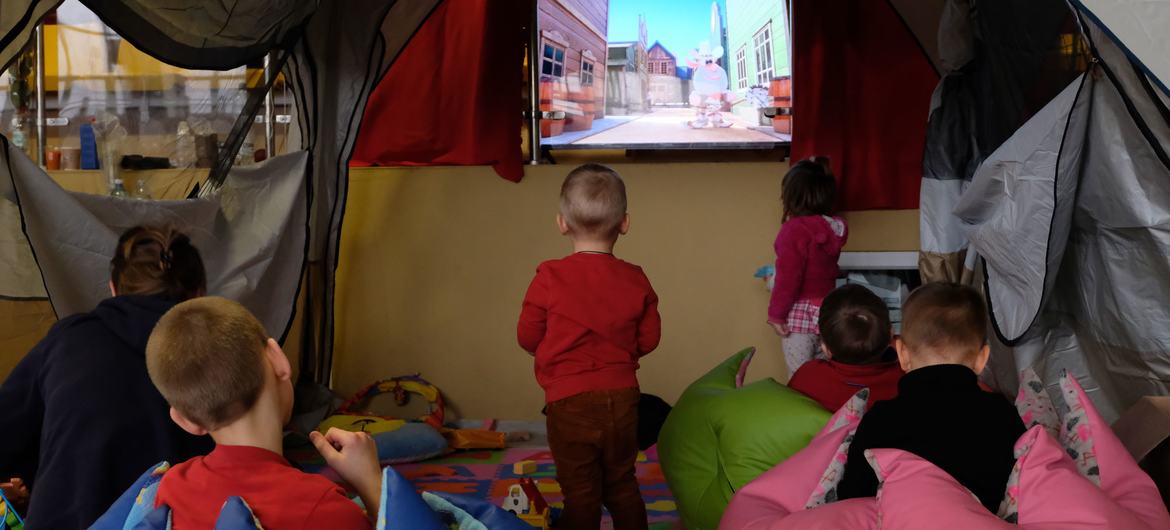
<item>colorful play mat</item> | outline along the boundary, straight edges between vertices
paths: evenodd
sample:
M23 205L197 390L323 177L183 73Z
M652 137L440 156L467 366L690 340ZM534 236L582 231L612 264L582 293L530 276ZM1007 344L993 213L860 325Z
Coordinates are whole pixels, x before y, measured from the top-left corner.
M393 465L395 469L421 491L439 491L488 500L497 505L501 503L510 486L517 483L520 476L513 473L513 463L529 460L536 462L536 471L526 476L534 478L544 498L557 510L562 507L563 496L555 479L555 468L550 451L545 447L525 447L499 450L463 451L440 458L417 463ZM651 530L671 530L678 522L677 506L664 478L655 448L639 454L636 470L637 476L646 505ZM322 468L320 460L308 454L299 455L289 454L290 458L307 471L322 471L332 478L332 474ZM612 529L608 514L602 524L602 529Z

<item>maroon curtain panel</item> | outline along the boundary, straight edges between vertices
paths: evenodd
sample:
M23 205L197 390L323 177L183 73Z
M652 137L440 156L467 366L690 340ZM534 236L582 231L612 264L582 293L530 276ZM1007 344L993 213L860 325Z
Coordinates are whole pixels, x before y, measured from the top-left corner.
M829 156L839 184L839 207L846 210L883 209L917 209L927 122L931 95L940 78L916 39L886 0L793 0L793 124L792 157L795 161L815 155Z
M413 37L370 96L362 121L351 162L352 166L439 165L491 165L501 177L518 182L524 174L521 147L523 65L530 2L515 0L444 0Z

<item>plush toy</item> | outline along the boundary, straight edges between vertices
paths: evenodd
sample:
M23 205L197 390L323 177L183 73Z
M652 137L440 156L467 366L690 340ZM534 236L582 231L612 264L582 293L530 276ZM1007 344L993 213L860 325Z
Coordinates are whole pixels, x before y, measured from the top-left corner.
M692 81L692 90L688 100L696 112L695 119L687 123L691 128L703 128L709 125L722 128L730 127L732 123L723 119L722 108L724 99L728 94L728 77L726 71L716 63L716 59L723 55L723 50L721 46L710 47L709 41L702 41L698 49L692 50L692 56L687 63L693 70Z

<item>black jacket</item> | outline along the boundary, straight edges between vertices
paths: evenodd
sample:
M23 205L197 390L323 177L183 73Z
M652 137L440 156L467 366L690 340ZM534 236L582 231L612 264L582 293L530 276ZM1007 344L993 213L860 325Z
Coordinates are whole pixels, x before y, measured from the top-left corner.
M169 407L149 379L144 356L146 343L157 320L176 302L155 296L120 296L103 301L92 312L61 319L38 345L20 362L0 388L0 480L19 475L30 483L31 497L26 528L62 530L88 528L147 467L166 459L174 464L208 452L214 447L210 437L194 437L184 432L169 419Z
M978 497L991 512L996 512L1005 492L1007 480L1015 463L1014 444L1026 429L1013 404L1001 395L981 391L973 370L961 365L935 365L909 371L899 382L899 395L894 399L877 403L862 419L850 448L843 478L837 488L840 499L874 496L877 490L877 478L864 456L864 449L877 448L901 449L921 457L948 473Z

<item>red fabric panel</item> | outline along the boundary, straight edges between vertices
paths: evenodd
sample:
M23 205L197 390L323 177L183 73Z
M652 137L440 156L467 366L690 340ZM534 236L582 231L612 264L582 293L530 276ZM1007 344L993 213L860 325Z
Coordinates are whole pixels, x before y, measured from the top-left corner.
M793 125L792 158L797 160L814 155L828 156L839 181L839 207L849 210L878 209L912 209L918 207L923 155L930 98L940 78L916 40L886 0L793 0Z
M530 4L524 1L462 0L444 0L413 37L370 96L351 160L352 166L423 165L491 165L504 178L518 182L524 174L521 148L522 68Z

